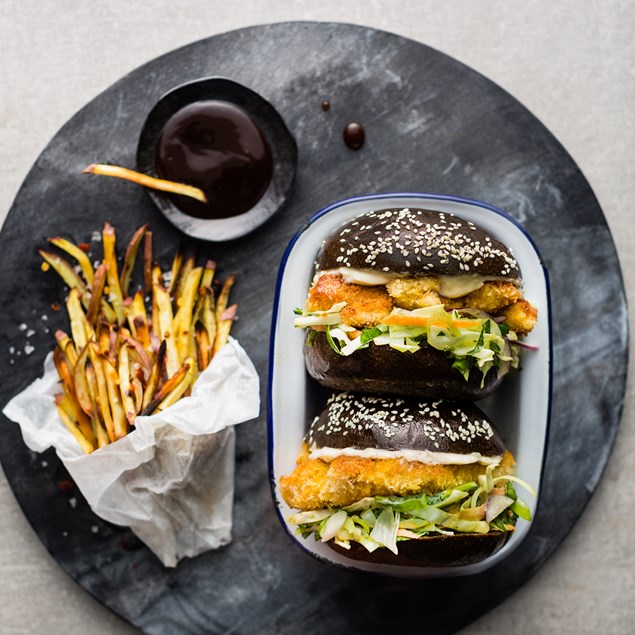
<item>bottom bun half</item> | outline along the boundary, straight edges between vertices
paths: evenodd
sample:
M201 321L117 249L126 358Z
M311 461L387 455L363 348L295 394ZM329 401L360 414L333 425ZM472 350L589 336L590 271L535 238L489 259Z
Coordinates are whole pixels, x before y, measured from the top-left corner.
M350 542L350 550L340 546L331 540L327 544L333 550L350 559L378 564L420 567L439 567L462 566L478 563L493 555L503 548L513 533L512 531L502 532L503 531L484 534L470 533L447 535L428 536L415 540L406 540L398 542L398 555L385 548L379 548L371 553L359 543Z
M309 374L321 384L331 388L369 393L379 393L430 398L442 397L446 399L475 401L486 397L498 387L502 380L494 369L487 374L483 383L481 373L473 368L468 381L452 366L452 362L443 352L426 345L416 352L400 352L388 346L378 346L372 343L368 348L359 350L348 356L339 355L331 348L324 333L316 332L312 344L304 347L305 362Z

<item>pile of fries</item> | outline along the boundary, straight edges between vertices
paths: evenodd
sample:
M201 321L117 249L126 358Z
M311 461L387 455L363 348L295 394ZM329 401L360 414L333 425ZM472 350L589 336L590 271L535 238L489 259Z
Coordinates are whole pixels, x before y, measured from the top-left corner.
M150 415L165 409L189 393L198 376L227 341L236 312L236 305L228 306L229 294L234 281L234 274L225 279L216 300L213 286L216 264L209 260L204 267L197 266L194 255L186 256L179 250L174 258L167 285L160 267L153 262L152 233L145 224L135 232L127 247L120 272L117 261L115 229L107 222L102 230L103 260L95 270L86 252L88 244L76 245L58 236L48 241L78 262L75 266L56 253L40 250L44 270L53 268L70 288L66 302L70 323L71 336L61 330L56 332L57 345L54 352L54 362L60 378L63 391L55 399L61 419L87 454L128 434L138 415ZM133 269L142 243L145 289L129 295Z

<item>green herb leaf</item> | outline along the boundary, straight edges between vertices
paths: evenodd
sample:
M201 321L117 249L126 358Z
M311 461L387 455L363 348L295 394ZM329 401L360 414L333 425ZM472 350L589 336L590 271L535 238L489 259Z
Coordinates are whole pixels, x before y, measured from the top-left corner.
M450 490L445 490L428 497L428 504L432 505L436 505L444 500L449 496Z
M424 507L428 504L428 498L425 493L420 493L422 494L407 497L391 496L384 497L380 496L376 497L377 505L385 507L389 507L397 511L403 512L407 512Z
M462 374L466 381L469 379L470 368L471 369L475 362L475 358L471 357L462 357L458 358L453 362L452 367L458 370Z
M367 328L363 329L361 336L361 344L364 344L368 342L382 334L382 330L376 326L371 328Z
M500 515L494 519L490 522L490 526L504 532L509 531L504 525L508 525L515 526L516 524L517 516L513 514L509 516L505 513Z
M531 518L531 512L528 506L521 499L517 499L509 508L518 516L530 522Z
M326 335L327 341L332 349L338 354L344 356L344 355L338 345L334 340L332 336L331 337L330 329L331 331L330 325L326 325Z
M467 353L469 355L474 355L482 350L484 343L484 337L485 333L490 333L490 320L487 320L483 325L479 337L476 344L472 350Z
M317 331L313 330L310 330L307 336L305 343L306 346L313 346L314 341L317 335Z

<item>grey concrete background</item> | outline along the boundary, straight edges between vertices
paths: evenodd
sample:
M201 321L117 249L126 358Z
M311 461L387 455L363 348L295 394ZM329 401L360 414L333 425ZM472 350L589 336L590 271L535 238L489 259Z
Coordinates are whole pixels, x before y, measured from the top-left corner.
M266 22L303 19L350 22L388 30L433 46L474 68L506 89L539 117L569 151L593 187L615 236L629 297L635 288L635 225L632 202L635 198L635 121L632 114L635 101L635 3L630 0L581 1L457 0L361 0L281 1L156 0L144 3L115 0L100 3L66 0L25 2L3 0L0 11L0 219L4 218L24 176L49 139L73 113L126 72L155 57L194 40L239 27ZM463 634L477 635L494 632L580 634L631 634L635 620L635 524L630 510L634 507L635 440L633 384L630 380L621 430L609 465L589 506L565 543L529 583L499 607L463 630ZM136 633L85 593L55 563L26 522L2 474L0 490L0 634L12 635L41 632L70 635Z

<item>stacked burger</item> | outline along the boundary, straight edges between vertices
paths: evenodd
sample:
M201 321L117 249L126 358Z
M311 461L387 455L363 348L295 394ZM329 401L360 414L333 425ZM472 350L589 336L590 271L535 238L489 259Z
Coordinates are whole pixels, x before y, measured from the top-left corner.
M303 310L297 308L296 327L307 329L305 359L308 373L321 384L337 390L310 426L293 472L280 479L280 492L290 507L300 510L288 519L304 537L313 536L351 558L391 564L411 564L420 566L461 565L480 561L498 551L509 539L519 518L530 520L529 508L516 494L514 483L531 488L513 474L515 461L489 419L473 402L494 392L508 372L518 366L522 337L532 330L538 311L523 297L521 272L509 248L471 223L451 214L421 209L382 209L349 220L324 241L316 261L316 272Z

